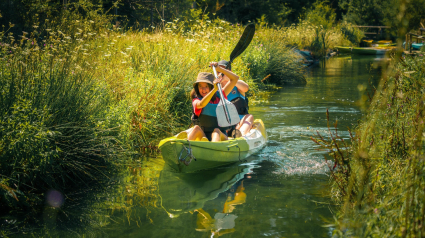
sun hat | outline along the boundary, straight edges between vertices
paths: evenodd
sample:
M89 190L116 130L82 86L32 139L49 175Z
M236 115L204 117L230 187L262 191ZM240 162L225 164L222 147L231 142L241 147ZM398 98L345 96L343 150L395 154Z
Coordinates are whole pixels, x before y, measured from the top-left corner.
M214 81L214 76L210 73L206 72L202 72L198 74L196 81L193 85L195 87L196 84L200 82L204 82L209 84L214 85L213 83Z

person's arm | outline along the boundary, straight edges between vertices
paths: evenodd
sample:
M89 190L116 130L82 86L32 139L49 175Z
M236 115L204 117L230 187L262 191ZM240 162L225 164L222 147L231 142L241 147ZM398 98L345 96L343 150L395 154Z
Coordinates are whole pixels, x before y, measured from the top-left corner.
M236 84L236 86L240 92L244 94L245 93L249 90L249 85L243 81L242 80L238 80Z
M233 72L223 68L219 67L216 68L217 72L218 72L222 73L229 78L230 81L224 86L223 90L226 96L227 95L232 91L232 90L238 81L239 77L239 76L233 73Z
M203 99L196 102L196 107L197 109L201 109L205 107L211 100L214 94L217 92L218 88L216 84L217 83L214 83L214 87L213 90L212 90L204 97L203 98Z

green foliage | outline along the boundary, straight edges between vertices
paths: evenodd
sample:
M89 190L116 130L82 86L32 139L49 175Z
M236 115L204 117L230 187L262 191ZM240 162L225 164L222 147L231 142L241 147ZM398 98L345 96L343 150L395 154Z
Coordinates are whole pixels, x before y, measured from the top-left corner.
M105 83L96 82L90 75L71 68L75 63L72 58L63 53L57 58L51 53L66 49L66 44L60 46L51 42L53 46L42 49L37 45L21 41L19 45L2 44L2 57L0 61L1 74L0 79L0 167L2 179L0 193L0 199L2 206L16 206L18 201L23 201L18 205L23 205L27 199L53 188L63 190L74 184L84 183L93 180L107 171L103 167L108 165L113 154L121 151L114 136L118 133L109 127L103 129L97 126L100 120L99 116L105 112L111 101Z
M425 12L424 8L425 0L413 0L409 1L401 0L341 0L338 5L347 12L344 18L347 22L358 25L390 26L393 28L389 30L393 35L398 35L398 31L405 29L407 32L413 29L416 30L420 27L420 23L424 21ZM399 21L403 18L403 22Z
M345 21L358 25L381 25L384 14L382 10L383 3L387 0L342 0L339 2L339 6L346 11L344 18Z
M359 45L357 44L362 41L360 40L365 36L363 32L362 32L357 28L355 28L350 24L346 22L343 22L339 24L338 23L337 28L339 28L344 37L350 42L355 45ZM339 45L345 45L345 43L344 42L340 42Z
M336 15L335 10L330 7L329 2L328 0L324 1L317 1L313 4L312 8L308 11L307 11L305 19L309 22L313 23L318 26L322 26L325 30L332 28L335 23L336 17Z
M279 37L281 37L281 41L288 45L295 46L300 49L310 50L314 56L318 58L326 55L329 50L341 45L355 45L363 35L358 29L354 29L350 24L345 23L341 23L331 28L325 28L321 25L317 25L314 23L307 21L303 21L297 25L293 24L292 26L283 28L279 31Z
M425 60L423 55L416 58L408 57L402 58L393 65L388 75L383 77L370 105L369 112L356 129L351 146L348 150L333 150L335 166L330 167L333 178L333 194L335 199L343 204L338 223L338 228L335 232L339 236L378 237L391 236L423 237L424 233L423 227L425 212L425 206L423 202L425 195L423 188L425 184L425 161L423 155L424 144L423 137L425 115L423 102L425 98L423 87L425 77ZM324 146L330 149L335 148L345 148L340 144L345 143L343 139L333 136L333 142ZM364 86L358 88L364 91Z
M425 22L425 10L423 6L425 5L425 0L413 0L409 1L399 0L392 0L388 1L384 1L382 6L384 14L383 13L382 23L392 27L391 32L394 35L400 35L404 36L405 32L408 32L412 30L416 31L419 27L423 27L421 23ZM404 21L400 21L401 18ZM403 32L398 32L401 30Z
M206 12L210 12L221 18L233 23L240 22L245 23L259 19L260 19L263 15L270 25L276 24L277 25L287 25L293 22L297 22L299 17L315 0L304 0L300 1L292 0L287 1L271 0L260 1L256 0L250 0L241 2L234 0L223 0L219 1L213 0L203 0L201 1L197 1L199 8L206 9Z
M11 30L16 34L20 34L24 31L28 31L39 30L40 33L43 29L53 29L55 27L63 32L72 33L71 30L75 33L78 27L81 30L87 30L87 26L91 30L98 29L106 27L110 27L113 16L105 13L110 10L101 7L104 3L109 1L103 0L90 0L68 1L66 5L62 1L46 0L12 0L8 1L2 1L0 4L0 10L5 13L4 17L0 19L0 23L4 26L8 26L10 21L16 26ZM84 21L90 23L84 26L78 21Z

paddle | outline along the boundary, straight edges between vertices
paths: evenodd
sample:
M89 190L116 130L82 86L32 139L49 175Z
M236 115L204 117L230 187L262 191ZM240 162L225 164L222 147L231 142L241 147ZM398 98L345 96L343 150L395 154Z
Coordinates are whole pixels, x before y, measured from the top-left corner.
M239 115L235 106L235 105L228 101L224 96L222 90L221 83L217 83L219 95L220 95L220 101L218 105L217 106L216 110L218 125L221 127L228 127L237 124L240 120ZM217 76L217 72L215 66L212 66L214 73L215 77L218 78Z
M233 103L229 102L228 100L223 97L222 90L220 82L218 85L218 89L220 96L220 101L217 107L216 111L218 123L219 127L227 127L232 126L236 124L240 121L239 115L236 108ZM249 45L254 35L255 31L255 25L251 23L247 25L239 41L230 55L230 60L226 67L227 70L230 66L234 59L240 55ZM217 77L217 73L215 68L213 65L213 69L216 79Z

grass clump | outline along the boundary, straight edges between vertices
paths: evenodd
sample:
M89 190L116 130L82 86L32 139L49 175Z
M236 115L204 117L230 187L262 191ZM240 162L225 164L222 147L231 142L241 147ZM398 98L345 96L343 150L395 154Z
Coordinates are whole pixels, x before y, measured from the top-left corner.
M1 70L0 79L0 184L0 206L11 207L23 205L33 205L31 198L41 199L37 195L51 189L64 190L71 184L83 184L101 174L108 173L105 169L110 163L111 156L121 150L116 147L115 131L110 127L104 129L101 125L103 116L106 112L111 100L106 84L95 80L91 75L74 68L76 61L66 44L59 45L49 41L53 45L43 46L38 45L32 36L24 37L22 41L16 42L2 43L0 65Z
M425 60L423 56L414 58L410 57L402 58L395 63L388 75L384 75L374 96L368 112L366 116L356 129L350 150L341 151L334 150L335 166L330 166L333 177L333 194L335 199L343 205L338 222L338 228L335 232L339 236L378 237L400 236L405 237L423 237L425 233L425 207L424 203L425 193L423 189L425 185L425 164L423 134L425 114L424 102L425 96L423 89L425 74ZM337 148L344 140L333 137L333 143L328 144L328 148Z

